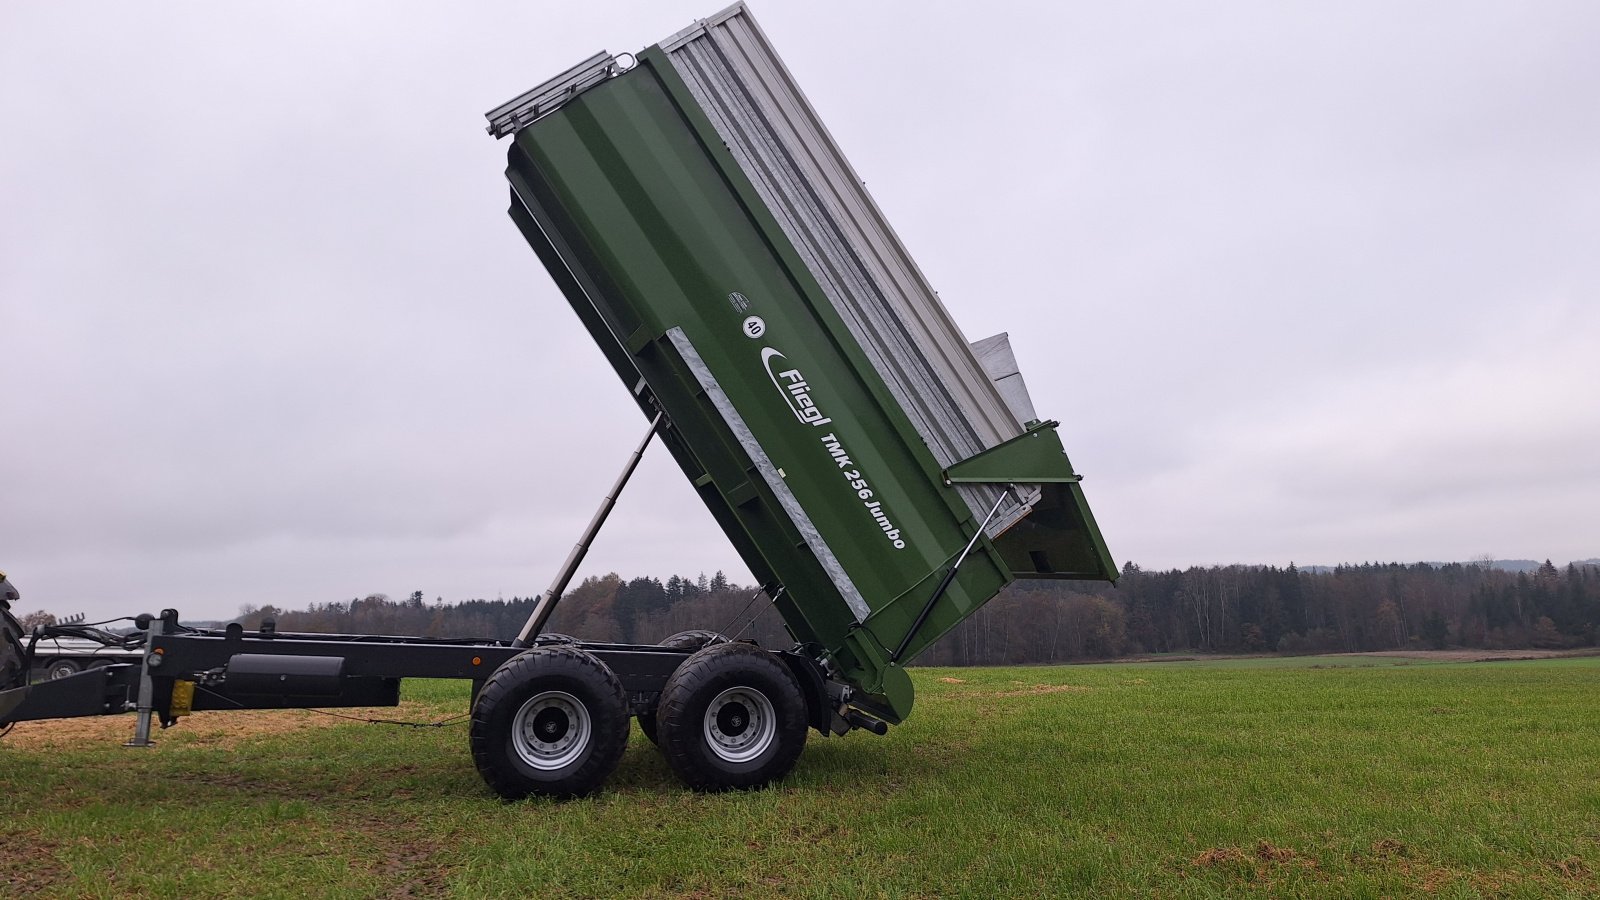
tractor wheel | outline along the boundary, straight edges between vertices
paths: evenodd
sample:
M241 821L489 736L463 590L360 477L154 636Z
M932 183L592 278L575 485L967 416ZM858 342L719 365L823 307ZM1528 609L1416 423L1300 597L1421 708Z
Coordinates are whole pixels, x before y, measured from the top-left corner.
M788 775L803 749L807 730L807 707L799 684L787 666L774 655L750 644L725 643L707 646L685 661L665 684L658 709L659 743L670 766L689 787L702 792L761 788Z
M471 712L470 743L475 764L487 784L502 797L512 801L533 795L560 798L584 797L597 791L619 762L627 741L628 721L626 694L615 674L592 655L571 645L558 645L527 650L503 664L485 683Z
M22 640L24 632L21 625L1 603L0 606L0 690L20 686L27 683L27 674L25 663L25 647Z
M688 630L673 635L659 642L659 646L676 649L697 651L712 643L726 641L725 637L719 633L706 630ZM652 744L658 744L656 714L656 710L654 706L650 711L641 713L636 717L641 731Z
M50 661L45 669L45 676L47 680L55 680L65 678L75 674L82 670L81 664L74 660L68 659L56 659Z

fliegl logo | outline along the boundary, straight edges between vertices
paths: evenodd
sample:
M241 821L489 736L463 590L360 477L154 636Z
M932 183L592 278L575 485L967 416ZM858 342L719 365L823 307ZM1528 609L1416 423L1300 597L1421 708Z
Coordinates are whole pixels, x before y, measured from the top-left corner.
M783 396L798 420L803 423L818 427L829 424L833 421L824 415L810 395L810 386L800 371L792 365L780 351L770 347L764 347L761 353L764 366L773 384Z

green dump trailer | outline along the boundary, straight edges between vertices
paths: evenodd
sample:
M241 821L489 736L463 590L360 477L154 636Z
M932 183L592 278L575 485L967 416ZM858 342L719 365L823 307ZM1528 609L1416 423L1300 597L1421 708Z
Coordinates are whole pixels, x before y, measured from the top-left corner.
M489 114L492 134L509 137L510 214L647 416L666 414L664 442L759 580L783 589L775 602L797 641L822 648L843 679L871 696L877 712L895 723L910 713L913 692L901 666L1018 577L1112 579L1116 572L1052 422L1036 418L1002 335L989 341L990 369L962 337L742 3L627 59L601 54Z
M0 692L0 722L136 711L135 746L149 745L152 720L166 726L199 709L392 704L403 676L472 679L471 750L487 783L504 797L583 795L599 788L619 760L633 716L687 784L704 791L762 786L792 769L810 728L827 735L862 728L879 733L910 715L914 696L904 665L1017 578L1113 580L1117 572L1052 421L1037 416L1004 334L969 344L925 280L745 7L739 3L637 54L599 53L487 114L490 134L509 141L510 215L649 422L644 439L516 639L441 642L418 638L197 631L181 625L174 610L138 619L143 661ZM545 624L645 447L658 435L741 555L795 639L789 648L759 648L710 631L687 632L650 646L595 643L545 633ZM13 621L0 644L0 660L32 653Z

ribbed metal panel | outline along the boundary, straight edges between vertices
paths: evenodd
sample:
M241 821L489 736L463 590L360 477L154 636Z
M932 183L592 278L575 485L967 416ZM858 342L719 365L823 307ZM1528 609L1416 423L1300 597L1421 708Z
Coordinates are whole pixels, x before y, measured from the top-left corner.
M489 122L487 132L497 138L512 134L544 115L550 113L568 99L616 74L621 70L616 57L604 51L600 51L590 58L485 114Z
M972 351L1016 418L1025 424L1039 419L1011 348L1008 333L1003 332L971 343Z
M800 255L940 464L949 466L1022 433L1022 427L964 338L743 4L737 4L663 41L661 46ZM991 486L963 486L960 493L980 521L996 503L1001 489ZM986 531L998 535L1027 513L1024 504L1007 500Z

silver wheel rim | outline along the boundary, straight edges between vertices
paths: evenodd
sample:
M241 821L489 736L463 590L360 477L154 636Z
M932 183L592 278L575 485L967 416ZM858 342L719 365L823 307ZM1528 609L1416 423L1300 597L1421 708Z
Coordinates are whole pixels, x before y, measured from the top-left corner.
M592 731L592 722L587 708L573 695L559 691L544 691L527 700L518 711L512 724L511 743L522 761L533 768L544 771L561 769L577 761L589 747Z
M740 686L724 690L712 700L703 718L703 733L708 746L717 757L729 763L743 763L758 758L770 748L776 739L777 728L775 710L770 700L761 692L749 687Z

